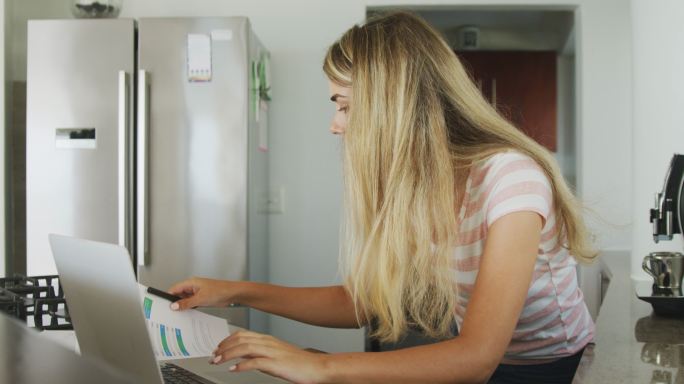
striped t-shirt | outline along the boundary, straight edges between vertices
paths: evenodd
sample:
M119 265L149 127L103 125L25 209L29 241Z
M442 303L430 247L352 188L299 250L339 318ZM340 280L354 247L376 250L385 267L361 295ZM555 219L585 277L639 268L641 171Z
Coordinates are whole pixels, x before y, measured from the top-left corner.
M458 220L459 230L458 244L455 250L455 272L458 288L457 323L461 326L476 279L487 236L488 228L499 218L507 214L520 211L530 211L538 213L544 220L533 277L524 306L504 358L505 362L558 358L571 355L583 348L593 338L594 326L577 282L576 263L563 244L555 218L550 182L541 167L529 157L517 152L510 151L497 154L471 167Z

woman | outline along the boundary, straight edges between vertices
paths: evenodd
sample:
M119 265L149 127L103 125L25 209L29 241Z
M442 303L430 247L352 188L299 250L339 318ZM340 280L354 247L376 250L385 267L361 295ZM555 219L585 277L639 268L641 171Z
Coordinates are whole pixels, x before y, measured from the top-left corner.
M175 285L169 292L185 297L174 305L175 310L199 306L223 306L236 302L267 312L311 324L330 327L360 327L374 321L373 335L383 341L397 341L410 326L446 341L390 352L371 353L313 354L268 336L246 331L229 336L216 348L214 363L243 359L229 370L242 371L256 369L298 383L345 383L570 382L586 344L593 338L593 324L576 281L575 260L588 261L595 257L587 242L579 208L549 153L502 118L482 97L447 44L431 27L417 17L397 12L349 29L328 51L324 64L336 110L331 129L343 139L346 223L343 256L345 286L310 288L291 288L248 282L230 282L194 278ZM449 334L453 321L459 325L459 336Z

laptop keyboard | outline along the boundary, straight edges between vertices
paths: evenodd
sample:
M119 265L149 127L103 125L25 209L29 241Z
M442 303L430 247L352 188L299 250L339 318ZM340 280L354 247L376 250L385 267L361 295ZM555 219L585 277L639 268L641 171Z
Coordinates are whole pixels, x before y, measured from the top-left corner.
M168 363L162 363L160 367L164 383L167 384L187 384L194 383L207 384L211 384L211 382L191 372L176 365Z

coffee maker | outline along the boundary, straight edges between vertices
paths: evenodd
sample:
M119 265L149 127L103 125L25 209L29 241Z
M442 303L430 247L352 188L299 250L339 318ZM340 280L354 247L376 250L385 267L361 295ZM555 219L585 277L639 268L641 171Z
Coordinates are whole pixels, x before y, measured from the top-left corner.
M650 210L650 221L653 225L653 237L656 244L661 240L672 240L674 234L683 233L684 207L684 155L680 154L674 154L667 172L662 192L656 193L655 200L655 208Z
M682 291L682 275L684 268L684 255L679 252L652 252L644 258L642 266L645 271L655 279L653 283L636 284L636 294L639 299L649 302L653 307L655 314L669 316L684 316L684 295ZM672 240L674 235L684 233L684 154L674 154L666 175L662 191L655 195L655 207L650 210L650 221L653 226L653 238L656 243L662 240Z

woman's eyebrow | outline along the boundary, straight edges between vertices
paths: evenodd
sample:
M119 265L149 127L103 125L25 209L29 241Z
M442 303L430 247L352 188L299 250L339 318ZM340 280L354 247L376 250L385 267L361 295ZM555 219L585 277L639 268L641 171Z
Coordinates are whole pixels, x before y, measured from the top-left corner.
M346 96L340 94L336 94L332 96L331 96L330 100L334 102L337 102L337 99L340 98L346 98Z

